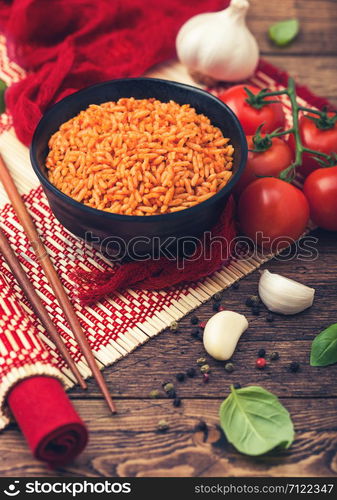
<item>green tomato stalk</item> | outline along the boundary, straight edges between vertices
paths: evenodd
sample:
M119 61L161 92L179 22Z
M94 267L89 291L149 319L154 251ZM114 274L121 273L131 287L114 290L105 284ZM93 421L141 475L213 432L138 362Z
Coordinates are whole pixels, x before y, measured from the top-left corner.
M295 160L291 165L280 173L280 179L288 182L292 182L296 175L296 168L302 164L302 157L304 152L312 154L317 161L326 167L336 163L336 155L328 155L324 153L304 147L300 136L299 125L299 112L304 111L318 116L307 116L315 122L317 127L323 130L333 128L337 120L337 113L333 116L328 116L326 109L320 111L304 107L298 104L294 78L289 78L287 88L280 91L270 92L266 89L262 89L259 93L255 95L247 88L245 88L247 95L246 102L256 109L260 109L264 106L273 103L277 103L280 101L272 100L266 100L266 97L284 95L288 96L291 104L293 123L293 127L283 131L278 129L271 133L261 136L261 129L263 124L258 128L253 139L254 148L252 152L261 152L267 150L272 144L272 138L290 134L294 135L296 150Z

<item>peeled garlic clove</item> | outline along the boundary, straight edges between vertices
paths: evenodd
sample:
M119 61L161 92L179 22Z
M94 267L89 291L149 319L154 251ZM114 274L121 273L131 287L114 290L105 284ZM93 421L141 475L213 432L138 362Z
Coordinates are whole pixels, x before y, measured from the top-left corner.
M204 330L203 341L205 349L209 355L218 360L227 360L231 358L238 342L242 334L248 327L248 322L245 316L232 311L221 311L214 315L207 323Z
M271 273L267 270L264 270L261 275L259 283L259 295L262 301L270 311L286 315L290 315L299 313L311 306L313 304L315 289L311 288L293 280L277 274Z

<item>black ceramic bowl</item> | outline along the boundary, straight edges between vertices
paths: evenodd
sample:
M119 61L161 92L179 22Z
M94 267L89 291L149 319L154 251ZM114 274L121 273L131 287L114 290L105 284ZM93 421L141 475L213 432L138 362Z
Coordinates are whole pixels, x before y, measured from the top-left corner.
M166 249L169 245L172 252L180 251L182 241L190 237L195 237L210 229L217 221L224 208L229 195L242 173L247 159L247 146L245 136L238 120L232 111L221 101L209 93L191 86L164 80L148 78L133 78L108 81L92 86L68 96L56 104L47 111L36 128L31 145L30 154L32 165L44 189L52 211L63 226L76 235L89 241L105 250L112 256L129 256L134 257L138 255L156 254L159 248ZM233 167L234 174L228 184L214 196L199 204L179 212L148 216L131 216L114 214L88 207L64 194L49 182L45 166L45 160L48 153L48 142L51 135L65 122L93 103L98 104L108 101L115 101L122 97L147 98L154 97L164 102L173 100L180 104L189 104L210 119L212 124L220 128L224 136L229 138L235 149Z

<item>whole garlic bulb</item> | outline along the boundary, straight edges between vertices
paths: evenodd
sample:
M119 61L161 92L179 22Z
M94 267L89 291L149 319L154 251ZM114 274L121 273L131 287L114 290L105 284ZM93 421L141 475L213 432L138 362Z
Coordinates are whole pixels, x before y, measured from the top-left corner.
M251 76L254 72L258 63L259 55L259 49L255 38L246 26L245 19L249 4L247 0L231 0L230 6L221 12L201 14L193 17L184 24L177 35L176 46L178 58L189 70L218 80L231 82L243 80Z

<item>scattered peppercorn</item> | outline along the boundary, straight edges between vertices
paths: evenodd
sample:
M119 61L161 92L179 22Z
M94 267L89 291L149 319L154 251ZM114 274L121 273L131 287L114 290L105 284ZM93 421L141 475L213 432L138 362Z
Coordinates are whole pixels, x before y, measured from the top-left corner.
M196 370L193 368L191 368L187 370L186 373L188 377L193 378L196 374Z
M214 312L218 312L220 308L220 303L218 302L214 302L212 308Z
M205 328L207 321L203 321L199 323L199 327L203 329Z
M263 370L266 366L267 362L266 362L265 358L261 357L256 359L256 368L261 369L259 370Z
M265 349L261 348L263 349L259 349L258 353L258 357L260 358L264 358L266 354L266 353Z
M246 304L248 307L252 307L260 304L260 300L258 296L254 295L252 295L246 299Z
M151 390L149 394L149 397L153 399L155 399L159 398L160 394L161 393L157 390Z
M198 358L197 361L197 365L200 366L204 365L207 361L206 358L202 357L200 358Z
M170 327L169 327L171 331L177 331L178 329L178 323L175 321L171 323Z
M300 368L300 364L297 362L291 362L289 366L289 370L294 373L298 372Z
M224 311L225 309L225 307L221 305L219 308L219 311Z
M204 383L208 383L209 381L209 375L208 373L204 373L203 376L203 381Z
M176 392L174 389L172 390L167 391L167 394L168 398L172 399L176 398Z
M232 286L233 289L238 289L240 285L239 282L234 282Z
M219 302L220 302L222 298L222 294L219 292L217 293L215 293L212 298L213 298L214 301Z
M257 305L256 305L252 307L252 311L253 315L258 316L260 313L260 307Z
M176 376L177 381L179 382L183 382L185 379L185 374L183 373L178 373Z
M275 361L279 359L279 353L275 351L276 352L272 352L270 356L270 360L273 361Z
M195 325L199 323L199 318L195 315L193 315L190 320L191 324L194 325Z
M242 387L240 383L236 383L233 385L234 389L240 389Z
M274 315L270 312L269 312L266 317L266 321L269 322L273 322L274 320Z
M157 425L157 430L160 432L164 432L168 430L169 429L169 425L167 421L163 419L164 420L160 420Z
M200 332L199 328L193 328L191 332L191 336L195 338L198 338L200 334Z
M179 398L175 398L173 402L173 406L176 407L180 407L181 405L181 399Z
M224 368L226 372L230 373L234 371L234 364L230 362L229 362L225 364Z
M165 392L169 393L167 392L174 390L174 386L173 384L169 382L170 383L166 383L163 388L164 388Z
M200 420L198 424L195 427L195 432L206 432L208 429L208 427L205 421L201 420Z
M205 364L201 366L200 369L201 373L209 373L210 371L210 366L207 364Z

